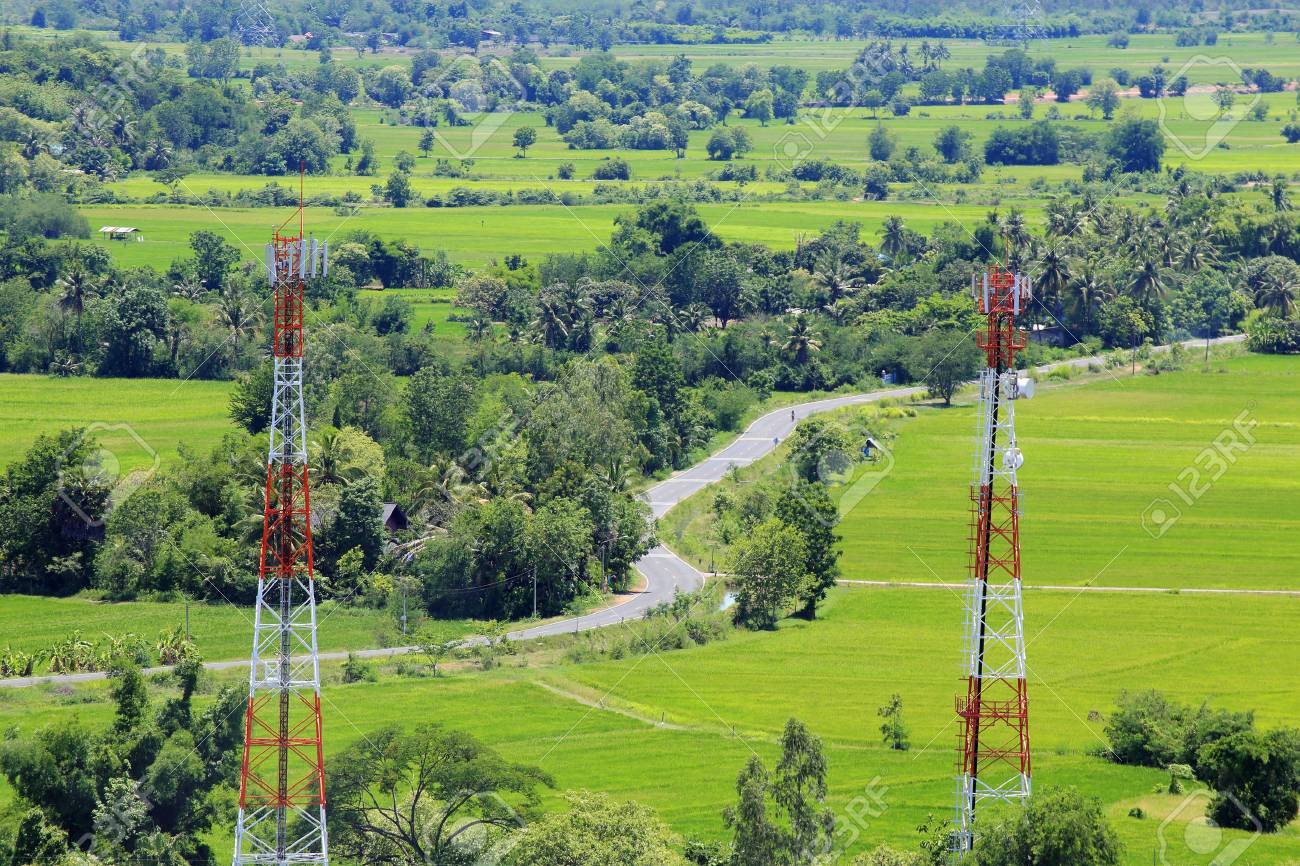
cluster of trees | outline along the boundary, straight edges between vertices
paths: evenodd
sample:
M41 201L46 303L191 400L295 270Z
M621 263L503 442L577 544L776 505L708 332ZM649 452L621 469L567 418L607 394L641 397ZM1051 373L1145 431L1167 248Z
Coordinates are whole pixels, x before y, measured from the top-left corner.
M15 832L0 844L0 856L15 864L50 864L67 862L70 850L85 852L105 864L128 864L145 860L170 866L211 862L214 856L204 837L221 819L230 788L237 783L245 696L235 687L224 688L201 710L192 706L203 668L196 658L179 664L171 676L177 693L158 704L151 700L148 684L138 669L126 663L111 676L110 692L117 711L110 727L96 731L73 719L0 742L0 769L18 798Z
M355 129L345 103L356 96L361 84L346 86L339 81L357 73L326 63L313 75L292 79L298 86L280 91L264 88L259 96L280 94L283 98L255 101L245 89L229 83L237 68L239 47L228 39L191 45L183 61L157 48L143 49L125 58L86 35L73 35L51 43L6 36L0 48L0 79L5 83L0 100L0 183L0 193L26 187L63 190L85 183L61 171L71 167L96 180L112 180L132 171L151 171L164 183L175 185L192 166L276 175L295 172L302 163L311 172L327 171L329 158L356 147Z
M479 4L455 3L425 7L393 4L378 8L356 0L337 0L325 6L294 0L269 9L250 23L237 4L181 3L165 6L136 3L110 9L76 4L70 0L20 0L14 12L35 26L67 30L77 27L108 28L127 41L213 41L233 32L276 45L288 45L291 34L312 34L305 47L351 48L362 54L393 45L439 48L450 46L474 48L487 41L559 43L585 48L607 48L618 42L667 44L701 42L748 42L770 39L772 34L842 38L878 36L979 39L1014 42L1041 36L1065 37L1088 33L1148 32L1157 28L1202 41L1202 16L1180 7L1120 11L1101 3L1074 4L1066 11L1049 10L1036 19L1032 31L997 5L973 1L926 14L881 9L858 0L804 3L789 7L755 6L737 2L708 3L682 2L661 7L642 5L630 10L607 1L576 7L562 0ZM1224 10L1220 14L1216 26L1229 31L1237 24L1282 32L1295 28L1294 13L1284 10Z
M1105 727L1110 746L1104 755L1117 763L1166 768L1171 771L1171 788L1178 788L1181 775L1193 776L1209 785L1215 793L1206 814L1219 825L1256 832L1276 832L1291 823L1300 811L1300 730L1285 727L1264 732L1255 728L1253 713L1182 705L1155 691L1122 694Z

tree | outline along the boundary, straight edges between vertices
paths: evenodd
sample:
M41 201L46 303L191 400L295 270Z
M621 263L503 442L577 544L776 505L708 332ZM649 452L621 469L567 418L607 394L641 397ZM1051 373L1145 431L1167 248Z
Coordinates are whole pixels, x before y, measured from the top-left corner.
M1094 83L1086 96L1085 101L1090 111L1094 113L1100 112L1103 118L1108 121L1112 119L1114 113L1120 102L1118 87L1112 79L1104 79Z
M882 124L878 123L868 136L868 148L870 157L874 160L883 162L888 160L894 151L895 145L894 138Z
M274 371L272 362L265 361L246 373L240 375L232 389L229 401L229 416L237 424L251 434L257 434L268 428L270 421L270 407L274 385Z
M343 485L334 519L322 531L316 558L323 570L332 573L338 557L357 548L362 552L364 569L372 569L378 560L384 541L384 527L382 521L382 504L377 479L364 477Z
M460 376L446 375L434 368L424 367L411 377L403 394L402 412L407 432L418 457L425 465L441 455L456 456L464 449L467 422L473 409L474 384Z
M160 345L165 333L168 319L167 300L161 290L147 284L140 283L126 285L97 304L98 332L102 353L97 371L101 375L131 377L145 376L153 372L156 348Z
M1051 82L1057 103L1068 103L1073 95L1078 92L1080 85L1079 75L1075 70L1059 71Z
M396 208L405 208L411 200L414 194L411 186L409 174L402 171L395 171L389 177L385 186L385 198Z
M905 751L909 750L908 729L903 719L901 695L894 693L886 705L878 709L878 716L883 719L880 729L884 743L894 750Z
M1236 98L1234 92L1229 88L1220 86L1215 91L1212 98L1220 116L1230 110L1235 103Z
M372 85L368 88L370 95L383 104L392 108L399 108L410 95L413 87L408 69L401 66L394 65L383 68L375 78Z
M798 531L803 540L806 554L804 569L809 578L799 598L803 605L798 615L810 619L815 618L817 605L835 584L839 574L838 559L840 552L836 547L839 537L834 530L840 519L837 507L824 484L799 478L785 490L777 501L774 512L777 518Z
M709 159L723 161L735 158L742 158L751 148L752 144L748 133L741 127L719 127L714 130L706 144L706 149Z
M520 157L526 157L527 149L537 142L537 131L532 127L521 127L515 130L513 137L513 146L517 148L520 152Z
M462 646L464 642L458 637L450 636L445 629L439 628L432 625L428 625L420 630L416 637L416 644L419 650L429 661L433 676L438 676L438 665Z
M537 768L509 763L470 734L428 724L405 733L396 726L385 727L361 739L329 763L326 788L330 795L328 827L332 849L339 857L357 862L414 866L418 864L465 862L488 853L502 838L514 832L520 816L530 816L537 806L539 786L554 787L550 777Z
M781 739L782 757L771 775L757 756L751 757L737 779L738 804L724 810L724 822L734 831L731 863L735 866L802 866L820 862L832 848L835 814L824 806L826 794L826 765L821 742L797 718L787 720Z
M796 316L791 324L785 341L782 347L796 365L801 366L807 363L813 354L820 351L822 344L817 333L813 328L806 314L801 313Z
M1074 788L1050 788L1034 794L1022 809L1010 816L987 826L982 832L976 854L977 866L1119 866L1123 848L1098 801L1083 796Z
M806 570L808 558L805 542L799 531L774 517L754 527L749 536L741 541L734 549L732 571L736 576L737 596L734 616L737 622L753 629L769 629L774 628L784 608L805 590L810 578Z
M1165 140L1156 122L1152 120L1126 119L1112 126L1105 140L1105 151L1119 163L1122 171L1129 172L1159 171L1165 147Z
M423 154L425 158L428 158L435 142L435 135L432 129L426 128L422 133L418 143L418 148Z
M772 91L766 88L761 88L752 92L747 99L744 106L745 116L759 121L761 126L766 126L773 116L774 108L774 97Z
M1216 791L1207 814L1220 826L1253 831L1276 832L1292 822L1300 811L1300 729L1276 729L1265 734L1254 730L1240 731L1209 744L1200 751L1198 772Z
M6 564L0 572L0 588L7 592L36 592L46 594L65 594L85 588L94 546L86 523L102 523L107 510L111 483L115 480L97 472L98 443L82 429L71 429L52 436L39 434L23 457L7 465L0 480L0 560Z
M191 234L189 244L195 255L195 276L208 290L220 292L225 285L226 275L230 268L240 260L239 251L220 236L207 230L200 230Z
M951 164L958 162L965 156L969 149L970 133L963 130L956 124L949 124L941 129L934 140L934 147L946 163Z
M952 398L960 387L973 378L978 369L981 356L978 349L966 334L955 329L934 329L921 336L915 343L905 363L908 374L912 380L923 382L931 395L942 399L945 405L951 405Z
M581 791L565 794L564 799L568 807L565 811L551 813L529 826L520 834L509 855L509 863L519 866L662 866L685 866L686 862L678 852L679 840L649 807L631 802L620 803L603 794Z

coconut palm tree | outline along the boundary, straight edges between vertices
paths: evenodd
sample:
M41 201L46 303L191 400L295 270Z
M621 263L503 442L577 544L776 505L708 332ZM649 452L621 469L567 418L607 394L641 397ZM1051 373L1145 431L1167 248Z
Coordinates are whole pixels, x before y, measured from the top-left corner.
M1001 229L1003 234L1007 241L1009 257L1014 268L1016 264L1023 260L1024 254L1031 241L1031 237L1027 228L1023 213L1018 208L1012 207L1006 217L1002 220Z
M1129 291L1137 299L1141 301L1148 301L1164 298L1167 288L1159 262L1154 258L1149 257L1140 261L1129 284Z
M1066 243L1058 238L1050 238L1045 242L1035 267L1037 287L1043 304L1050 307L1053 301L1061 298L1067 285L1071 279L1071 272Z
M548 297L544 294L538 300L536 313L532 322L532 328L538 341L548 348L557 348L563 344L569 334L569 325L565 318L562 305L555 299Z
M826 249L818 259L817 266L812 275L812 279L815 284L825 290L828 296L828 304L833 304L840 299L855 293L865 285L864 279L854 273L853 268L845 261L842 251L834 249Z
M1199 222L1188 225L1181 233L1179 244L1180 255L1176 266L1186 272L1198 271L1217 263L1219 257L1218 246L1213 240L1210 227L1206 223Z
M261 318L261 310L256 301L251 295L231 285L221 296L216 305L216 320L220 326L229 332L233 349L232 356L236 361L239 357L241 340L246 336L255 332Z
M180 281L174 284L171 289L171 294L175 297L196 303L201 302L206 290L203 282L193 277L183 277Z
M681 316L682 323L686 330L693 333L697 333L705 328L713 313L705 304L694 302L683 309Z
M820 351L822 344L817 333L812 326L807 315L802 313L796 316L789 329L782 347L783 351L790 355L796 364L803 365L809 360L812 354Z
M885 220L880 231L881 241L881 250L890 260L896 260L905 255L907 248L907 240L905 224L901 217L890 215Z
M1256 302L1258 306L1285 317L1293 315L1296 310L1296 298L1300 285L1295 279L1281 272L1275 271L1265 275L1256 296Z
M1096 263L1090 261L1077 269L1066 286L1067 307L1076 321L1087 323L1093 322L1098 309L1109 294L1109 287Z
M92 273L79 262L74 260L58 283L59 292L57 300L60 309L74 314L76 322L76 347L79 352L82 346L82 319L87 299L98 294L99 286Z

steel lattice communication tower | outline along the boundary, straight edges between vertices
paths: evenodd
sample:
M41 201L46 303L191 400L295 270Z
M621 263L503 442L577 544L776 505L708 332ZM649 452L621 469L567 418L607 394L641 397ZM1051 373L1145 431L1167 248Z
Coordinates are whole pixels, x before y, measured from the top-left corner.
M303 237L301 202L296 236L282 224L266 248L266 275L274 290L274 378L260 564L233 864L328 864L319 666L317 649L307 448L303 390L303 321L304 281L327 271L327 245Z
M1016 473L1023 460L1015 438L1013 400L1033 395L1033 380L1019 377L1014 367L1015 353L1025 347L1025 334L1016 327L1016 318L1033 296L1029 278L996 267L974 286L975 299L988 324L977 341L988 361L979 378L980 406L974 483L972 487L969 562L970 580L966 598L963 658L967 680L967 694L956 701L961 730L954 847L958 859L973 848L977 807L988 801L1021 801L1031 793L1031 777L1019 538L1020 507Z

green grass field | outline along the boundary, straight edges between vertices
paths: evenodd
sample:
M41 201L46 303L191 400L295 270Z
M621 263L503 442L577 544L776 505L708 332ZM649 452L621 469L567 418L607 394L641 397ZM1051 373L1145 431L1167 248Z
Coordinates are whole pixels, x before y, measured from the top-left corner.
M959 598L945 590L910 589L834 591L817 623L786 621L776 633L743 633L708 647L601 663L455 674L434 681L383 677L378 684L339 685L332 671L323 698L331 754L386 723L427 719L474 731L513 760L537 764L556 776L559 789L592 788L650 804L681 833L722 839L721 809L734 800L734 776L753 751L771 762L781 727L790 715L804 719L828 743L830 806L843 817L869 784L882 791L884 813L858 829L850 855L882 842L914 844L914 827L931 814L946 815L950 805L956 732L951 701L957 689ZM1269 727L1292 719L1296 707L1288 673L1297 642L1276 599L1151 596L1081 596L1068 592L1041 592L1027 596L1036 786L1074 784L1102 799L1126 846L1125 866L1148 864L1158 844L1160 824L1184 799L1151 793L1165 776L1159 771L1117 767L1089 754L1103 746L1102 722L1087 720L1093 710L1106 715L1121 688L1159 687L1183 700L1259 710L1259 723ZM0 696L0 722L28 730L73 712L89 723L104 724L111 713L100 686L78 687L69 695L49 691ZM894 691L902 695L914 748L903 754L880 745L875 711ZM1300 836L1294 828L1256 841L1238 862L1250 866L1286 863ZM1140 803L1149 815L1143 820L1127 818L1127 809ZM1195 813L1175 815L1176 839ZM1188 857L1179 864L1209 864L1210 856ZM577 700L603 701L609 709L593 709ZM214 834L219 851L228 849L229 840ZM1243 668L1259 672L1248 681L1238 675Z
M1300 406L1300 365L1293 358L1249 355L1214 359L1204 373L1193 351L1184 372L1131 376L1125 367L1087 381L1047 385L1032 401L1017 403L1017 434L1026 462L1019 475L1022 492L1023 574L1027 584L1240 589L1300 589L1300 554L1278 541L1297 530L1288 502L1294 494L1288 467L1300 457L1300 429L1292 420ZM918 417L894 422L898 431L889 472L844 518L840 527L843 577L862 580L959 582L966 579L967 529L974 429L973 389L967 389L952 408L923 407ZM712 490L705 490L663 521L665 538L685 537L679 550L705 569L709 564ZM1232 451L1233 462L1216 482L1207 480L1216 458L1202 455L1243 411L1256 442L1245 451ZM745 477L774 472L782 453L746 473ZM1174 522L1156 522L1156 510L1176 514Z
M723 839L720 810L734 800L734 776L752 752L771 761L781 727L790 715L804 719L828 744L830 804L846 821L868 785L881 792L884 812L844 834L850 855L884 842L913 845L915 827L929 814L949 814L956 733L951 700L958 690L960 594L943 588L844 588L833 590L817 622L785 621L775 633L740 633L707 647L613 660L456 673L436 680L384 676L375 684L340 685L332 665L323 696L330 753L387 723L428 719L475 731L511 759L540 765L555 775L560 789L590 787L652 805L681 833ZM1297 451L1295 359L1249 356L1215 359L1206 373L1191 364L1186 372L1062 383L1017 406L1025 469L1024 562L1028 583L1084 583L1125 544L1129 546L1095 582L1107 585L1294 587L1292 473ZM1083 593L1068 589L1030 591L1025 598L1036 787L1073 784L1102 800L1126 847L1125 866L1150 864L1164 837L1177 866L1207 866L1218 851L1191 852L1183 835L1205 800L1153 793L1167 779L1161 771L1116 767L1093 754L1104 746L1104 724L1120 689L1158 688L1181 701L1255 710L1261 727L1291 724L1297 711L1292 662L1300 643L1290 625L1300 608L1297 597L1152 593ZM843 567L846 577L933 580L911 547L947 581L963 578L966 489L973 412L967 404L900 422L892 473L846 520ZM1140 513L1248 405L1257 442L1157 541L1141 531ZM101 685L0 695L0 728L13 722L28 730L71 713L99 725L110 717ZM1259 840L1230 830L1224 840L1248 845L1235 863L1250 866L1294 864L1300 833L1295 826ZM880 743L875 712L896 691L903 699L913 749L894 753ZM598 645L625 637L613 631L590 638ZM1143 820L1127 816L1134 805L1146 810ZM219 853L230 841L214 833Z
M78 628L87 640L131 632L153 643L160 631L185 624L184 602L152 602L106 603L79 597L55 598L6 594L0 602L0 633L5 646L31 653L45 648ZM194 602L189 605L190 632L205 659L214 661L239 659L248 656L252 632L252 609L220 602L208 604ZM388 640L398 639L398 629L390 616L383 612L360 608L341 607L325 601L318 610L318 641L321 652L379 647L381 634Z
M37 434L51 434L76 426L86 427L119 462L123 470L148 469L156 455L160 464L176 459L178 445L183 442L200 454L206 454L226 433L235 429L226 412L231 382L163 379L103 379L91 377L58 378L38 375L0 374L0 386L6 397L0 404L0 468L23 455Z
M634 210L632 205L596 205L577 208L534 206L453 208L363 209L356 216L343 217L326 208L308 208L305 222L318 238L329 238L345 230L369 230L386 239L403 238L428 253L444 249L452 260L476 267L516 252L534 261L549 253L590 251L609 240L615 216ZM853 202L828 201L719 204L700 205L697 210L715 233L725 240L760 242L779 249L793 249L798 235L814 233L840 219L862 222L866 239L875 243L877 230L887 216L897 214L919 232L949 220L972 226L985 218L986 207L928 202ZM226 237L249 259L259 258L265 240L284 215L282 210L161 206L98 206L80 208L95 230L101 225L130 225L141 229L143 242L92 241L104 245L123 266L151 266L164 270L172 260L190 256L189 237L195 230L209 230Z

